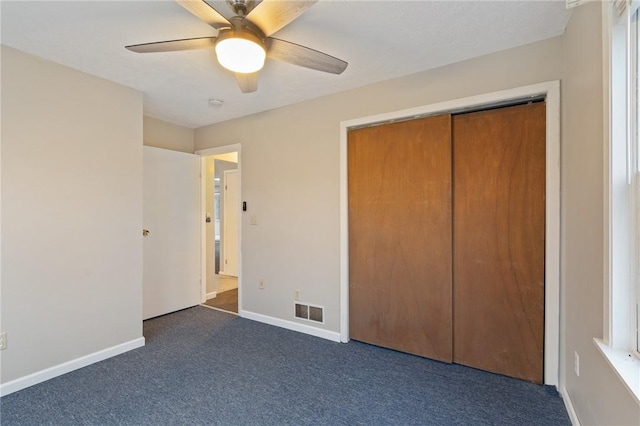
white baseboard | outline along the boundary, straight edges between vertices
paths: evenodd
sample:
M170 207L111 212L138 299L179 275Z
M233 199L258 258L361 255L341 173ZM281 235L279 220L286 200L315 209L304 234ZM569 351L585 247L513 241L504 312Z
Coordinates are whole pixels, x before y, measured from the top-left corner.
M311 326L277 318L240 309L239 316L245 318L287 329L307 334L336 342L340 342L340 333L321 329Z
M237 316L239 316L238 314L234 312L228 311L218 308L204 304L199 305L201 306L208 309L214 310L225 313L226 314Z
M566 389L563 385L560 389L560 393L562 397L569 416L571 422L573 426L580 426L580 422L569 395Z
M0 396L5 396L12 393L70 372L106 359L126 352L144 346L145 342L144 336L137 339L114 346L67 362L36 372L0 385Z
M206 296L206 300L209 300L215 298L217 296L217 292L214 291L214 292L207 293Z
M232 275L233 274L229 274L222 270L221 270L216 274L218 275L227 277L238 278L238 274Z

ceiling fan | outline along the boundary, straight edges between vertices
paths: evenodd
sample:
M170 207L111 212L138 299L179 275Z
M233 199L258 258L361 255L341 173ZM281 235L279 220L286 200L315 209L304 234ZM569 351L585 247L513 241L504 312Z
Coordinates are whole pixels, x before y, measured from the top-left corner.
M165 52L214 47L219 64L234 72L239 86L243 93L256 92L258 72L262 67L266 57L320 71L336 74L341 74L347 67L347 62L307 47L275 38L270 36L297 18L314 4L318 0L302 1L263 0L225 0L235 15L228 20L210 4L202 0L175 0L181 6L200 19L219 31L218 36L172 40L125 46L128 50L138 53Z

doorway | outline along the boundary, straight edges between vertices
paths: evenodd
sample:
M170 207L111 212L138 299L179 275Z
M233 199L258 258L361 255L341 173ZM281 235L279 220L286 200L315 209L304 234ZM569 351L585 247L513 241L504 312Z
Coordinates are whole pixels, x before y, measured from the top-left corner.
M239 243L240 239L240 176L239 147L231 146L198 152L202 157L202 201L204 222L202 251L203 255L203 290L202 303L206 306L238 314L240 305L240 247Z

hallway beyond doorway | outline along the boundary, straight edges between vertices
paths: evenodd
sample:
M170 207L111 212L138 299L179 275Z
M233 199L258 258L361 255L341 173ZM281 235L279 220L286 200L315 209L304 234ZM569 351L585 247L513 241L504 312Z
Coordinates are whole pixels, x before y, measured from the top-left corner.
M208 300L204 304L204 306L221 310L227 312L234 313L238 314L238 289L236 288L234 289L228 290L221 293L218 293L216 297Z
M213 277L213 288L216 296L208 300L203 304L206 306L234 313L238 313L238 278L236 277L216 274Z
M215 293L219 294L226 291L238 288L238 277L216 274L213 277L213 284L212 286Z

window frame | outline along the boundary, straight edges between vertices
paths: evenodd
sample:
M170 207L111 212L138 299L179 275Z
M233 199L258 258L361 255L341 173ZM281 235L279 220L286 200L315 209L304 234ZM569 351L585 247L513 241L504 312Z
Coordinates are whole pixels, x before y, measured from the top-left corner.
M638 79L639 67L638 11L640 0L615 0L610 2L603 2L603 30L605 61L604 78L605 100L608 104L608 128L605 167L608 180L605 186L605 232L605 248L608 254L605 276L608 286L605 296L605 316L604 339L593 339L605 358L635 398L640 404L640 339L638 309L640 301L640 280L638 276L640 269L640 198L638 194L640 183L638 152L638 142L640 99Z
M639 295L637 273L638 258L637 254L638 238L636 231L638 227L636 195L638 163L635 159L637 155L638 127L637 123L638 111L638 91L637 76L638 70L637 21L639 1L633 1L621 15L617 16L617 3L611 3L610 60L610 69L609 88L610 98L609 185L609 266L609 324L605 339L611 347L622 349L633 349L638 355L638 319L636 314Z
M630 134L627 146L629 183L632 207L631 212L632 216L631 221L635 227L634 232L635 237L631 253L633 258L632 263L632 285L635 290L635 315L635 343L634 350L636 357L640 359L640 9L638 1L631 5L636 8L629 10L633 13L630 17L630 36L629 57L631 65L629 82L630 86L630 111L629 115L630 123Z

